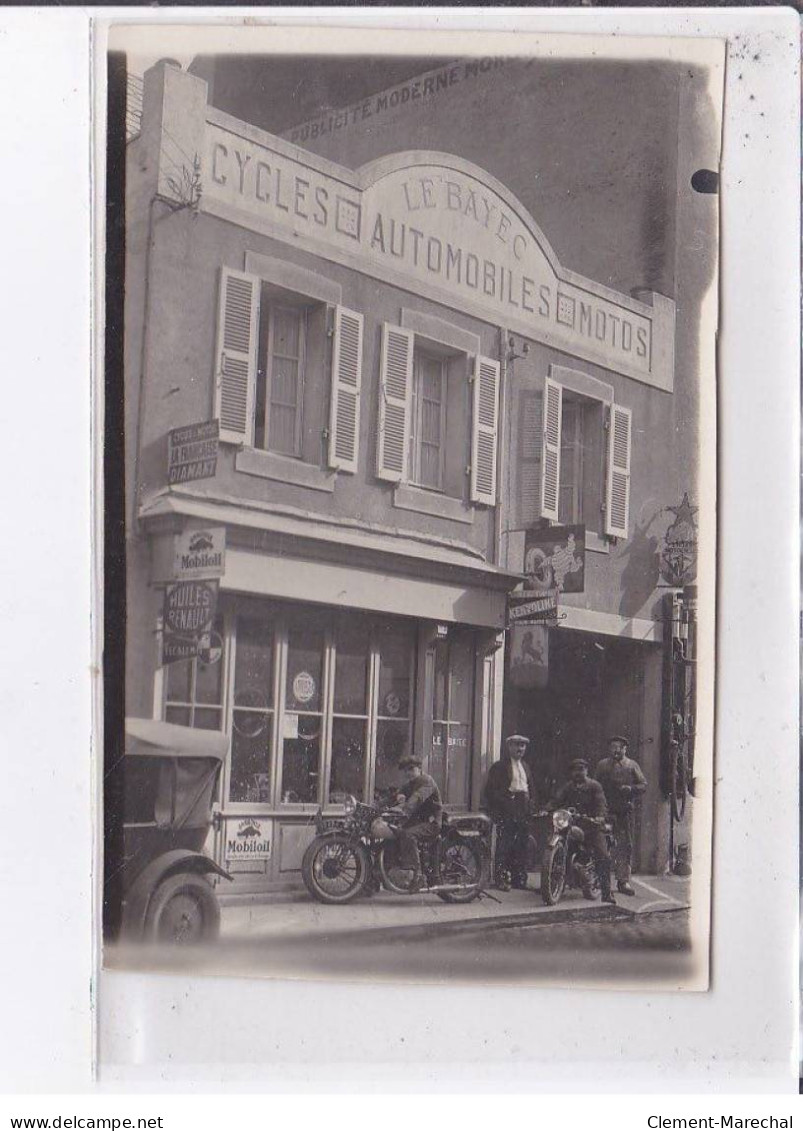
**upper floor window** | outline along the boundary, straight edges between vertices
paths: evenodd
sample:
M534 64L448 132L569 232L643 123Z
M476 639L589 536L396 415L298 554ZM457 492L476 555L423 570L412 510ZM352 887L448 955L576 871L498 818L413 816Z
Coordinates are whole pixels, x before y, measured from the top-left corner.
M601 402L573 394L564 388L562 418L558 518L561 525L584 524L588 532L600 533L602 526L603 473L604 468L603 449L603 406Z
M457 498L493 506L496 502L496 473L500 364L492 359L470 355L461 349L426 339L409 328L384 323L382 337L376 474L382 480L424 487ZM466 467L471 472L466 490Z
M270 281L249 273L222 268L215 370L215 415L220 423L220 440L354 473L358 459L359 411L362 371L363 316L336 303L317 300L315 280L309 282L311 296L289 290L281 281L281 264L273 268ZM303 287L310 273L294 269Z

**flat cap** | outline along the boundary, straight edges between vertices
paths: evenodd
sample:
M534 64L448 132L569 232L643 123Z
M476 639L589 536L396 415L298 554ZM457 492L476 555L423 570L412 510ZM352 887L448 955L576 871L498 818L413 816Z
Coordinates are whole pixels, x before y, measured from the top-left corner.
M422 766L422 760L419 756L410 754L402 757L398 763L399 768L403 769L414 765L420 767Z
M513 734L508 736L505 740L506 744L515 743L522 743L529 746L530 739L524 735L518 734Z
M575 758L570 762L569 767L570 771L575 769L582 768L589 769L589 764L587 760L582 758Z
M622 743L626 746L628 746L629 742L628 738L622 735L611 735L608 739L608 744L614 742L618 742Z

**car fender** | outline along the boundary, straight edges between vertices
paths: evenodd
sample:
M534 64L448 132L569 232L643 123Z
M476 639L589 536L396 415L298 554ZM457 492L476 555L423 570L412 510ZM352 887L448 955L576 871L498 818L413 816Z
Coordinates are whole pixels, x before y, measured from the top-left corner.
M168 876L184 871L200 874L216 874L231 881L234 877L203 853L181 849L174 849L159 856L148 865L138 877L124 898L121 935L130 939L141 937L144 929L150 899L158 886Z

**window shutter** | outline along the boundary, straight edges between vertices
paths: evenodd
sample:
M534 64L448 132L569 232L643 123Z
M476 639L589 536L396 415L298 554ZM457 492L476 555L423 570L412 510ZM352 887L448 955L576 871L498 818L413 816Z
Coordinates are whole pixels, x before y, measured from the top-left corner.
M385 323L383 327L380 369L380 385L377 454L377 477L394 483L407 479L408 442L410 421L410 407L414 342L414 332Z
M610 411L610 424L608 442L608 462L606 500L605 534L616 537L627 538L629 521L631 443L632 415L629 408L613 404Z
M541 495L541 517L558 522L562 419L562 386L548 377L545 380L545 405L543 429L542 478Z
M523 389L519 397L517 417L519 429L517 455L515 464L518 474L516 497L516 527L527 528L537 521L541 514L541 474L543 439L543 394L541 390Z
M255 391L260 289L259 278L222 267L220 291L217 345L215 359L215 417L220 421L220 440L241 444L252 443L253 413Z
M358 460L360 403L362 367L363 314L338 306L335 311L335 319L332 364L332 380L329 449L329 466L350 473L356 473Z
M496 505L496 468L500 363L488 358L478 356L475 361L473 405L472 451L471 466L471 501L492 506Z

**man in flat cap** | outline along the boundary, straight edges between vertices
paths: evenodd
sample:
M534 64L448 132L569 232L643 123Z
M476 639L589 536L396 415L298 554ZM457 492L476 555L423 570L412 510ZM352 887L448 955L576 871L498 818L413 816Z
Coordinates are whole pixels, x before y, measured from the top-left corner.
M396 800L406 819L397 834L401 866L413 872L410 890L420 889L424 883L417 841L437 836L442 825L443 808L440 792L434 779L422 770L421 757L411 754L401 758L398 764L406 779L399 788Z
M616 846L614 860L618 891L630 897L636 894L630 882L631 876L634 832L634 799L646 791L647 782L637 762L627 757L628 741L624 736L614 735L608 739L608 756L599 762L596 769L596 778L603 788L613 823Z
M611 890L611 862L603 822L608 815L606 801L603 789L599 782L590 778L588 763L584 758L576 758L569 765L570 780L560 789L550 803L550 808L571 808L577 810L579 827L583 830L585 847L593 859L600 884L602 902L612 903L616 902ZM589 884L582 893L588 898L593 897Z
M512 887L524 889L527 885L527 851L529 832L529 819L535 792L532 774L524 759L530 740L522 734L511 734L505 741L502 757L490 767L484 789L484 805L496 826L497 837L495 865L496 886L506 892Z

